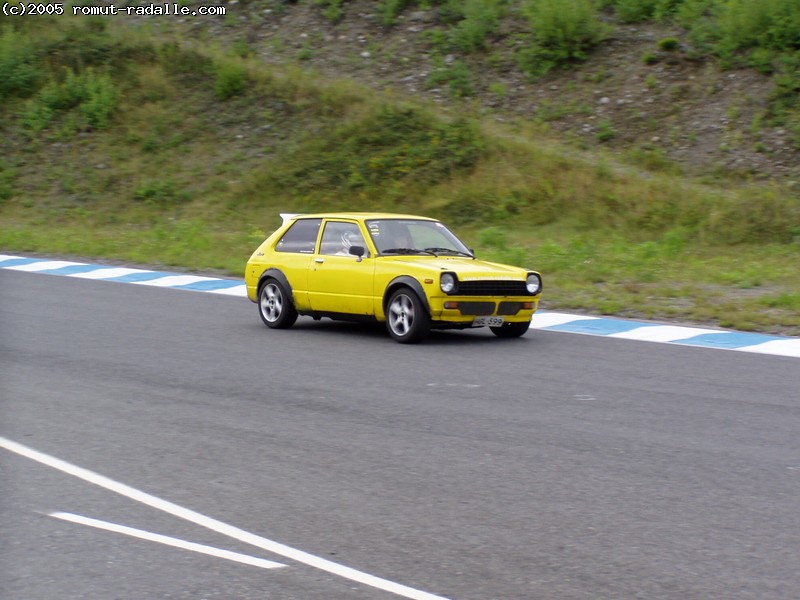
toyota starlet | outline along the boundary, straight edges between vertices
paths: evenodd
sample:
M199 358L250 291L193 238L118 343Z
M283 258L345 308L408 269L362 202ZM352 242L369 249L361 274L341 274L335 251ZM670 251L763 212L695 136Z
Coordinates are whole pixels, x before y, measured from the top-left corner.
M385 213L326 213L322 214L283 214L283 224L258 247L247 262L245 280L249 299L257 304L261 319L268 328L279 329L291 327L300 315L343 320L367 320L385 323L390 337L401 343L413 343L424 339L432 329L461 329L487 326L499 338L515 338L527 333L542 292L542 278L537 271L477 259L472 251L443 223L433 218Z

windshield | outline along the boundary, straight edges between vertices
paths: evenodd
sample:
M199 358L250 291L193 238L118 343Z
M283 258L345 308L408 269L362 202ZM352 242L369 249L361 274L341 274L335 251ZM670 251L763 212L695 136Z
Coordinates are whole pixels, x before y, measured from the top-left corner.
M367 221L367 227L374 243L380 253L385 255L392 254L423 254L473 256L469 249L444 225L437 221L410 219L376 219Z

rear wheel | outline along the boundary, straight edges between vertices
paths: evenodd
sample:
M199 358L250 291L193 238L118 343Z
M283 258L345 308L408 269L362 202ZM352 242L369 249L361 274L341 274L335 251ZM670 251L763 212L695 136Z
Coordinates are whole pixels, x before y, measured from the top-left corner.
M501 338L515 338L520 337L526 333L530 327L530 321L526 322L520 322L504 323L503 325L496 327L490 327L491 331L497 336Z
M400 288L392 294L387 305L386 318L387 329L392 338L401 343L412 343L419 342L429 333L431 324L429 316L422 302L416 294L410 288Z
M262 286L259 293L258 304L260 315L263 321L268 327L276 329L290 328L298 318L298 314L289 295L281 283L274 279L268 279Z

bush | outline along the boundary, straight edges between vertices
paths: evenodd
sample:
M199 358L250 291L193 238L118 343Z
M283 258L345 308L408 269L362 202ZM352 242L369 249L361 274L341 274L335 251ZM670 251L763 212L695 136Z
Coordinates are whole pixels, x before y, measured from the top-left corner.
M451 30L451 38L454 46L464 52L471 52L485 48L487 36L495 32L499 25L500 13L500 0L467 0L464 5L464 18Z
M653 17L658 0L615 0L613 4L618 17L624 22L629 23L647 20Z
M469 97L474 95L474 89L472 83L472 76L468 65L462 61L454 61L451 65L440 67L430 74L427 81L430 85L435 86L447 83L451 97Z
M34 131L38 131L48 126L58 113L77 108L89 126L99 129L107 127L116 109L119 94L116 86L109 75L90 68L79 74L69 70L61 83L53 79L43 87L36 99L28 103L22 117L24 126Z
M794 54L800 49L800 0L685 0L676 10L676 21L688 29L690 38L699 52L715 54L723 58L726 64L745 64L751 62L763 71L768 63L770 52L775 57L784 53ZM748 57L755 52L756 56L750 61Z
M0 33L0 102L12 97L26 97L34 93L42 74L36 65L37 58L35 48L26 36L20 34L10 27L4 27Z
M659 40L658 45L659 49L663 51L672 52L676 50L680 47L680 43L678 39L673 37L663 38L664 39Z
M323 13L326 18L333 23L337 23L342 19L344 14L342 6L344 0L313 0L316 5L323 7Z
M651 19L660 20L674 13L679 6L686 0L611 0L610 4L613 5L618 17L624 22L639 22Z
M398 15L404 10L415 3L414 0L381 0L378 5L378 11L383 25L393 25L396 21Z
M522 9L532 30L531 45L518 53L518 61L521 68L531 76L540 76L557 67L575 61L586 60L588 51L602 41L608 34L609 28L599 20L591 0L574 0L566 3L559 0L526 0L523 4Z
M782 52L789 52L800 50L800 0L728 0L721 4L719 11L719 22L720 32L719 49L723 52L731 52L744 49L764 48Z
M221 100L227 100L244 92L248 81L247 74L243 66L229 61L226 61L219 64L216 69L215 92L216 96Z
M600 142L606 142L611 140L616 136L616 132L613 127L612 123L608 120L602 120L598 125L596 135L596 139Z
M97 74L91 69L84 74L84 93L79 108L80 113L85 117L90 126L100 129L107 127L117 107L118 91L110 76L106 74Z

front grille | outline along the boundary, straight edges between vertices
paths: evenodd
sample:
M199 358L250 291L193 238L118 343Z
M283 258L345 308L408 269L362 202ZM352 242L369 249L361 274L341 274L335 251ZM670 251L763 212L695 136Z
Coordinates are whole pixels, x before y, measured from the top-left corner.
M458 306L459 310L462 315L493 315L495 308L495 302L463 302L458 302Z
M526 281L517 281L501 280L497 281L487 280L479 281L467 281L459 282L457 290L454 294L465 296L528 296L532 295L527 291Z

